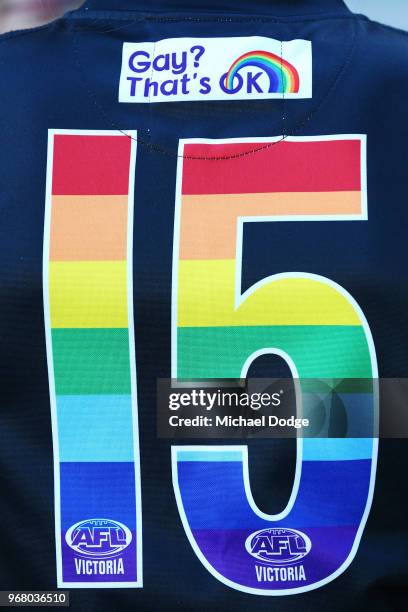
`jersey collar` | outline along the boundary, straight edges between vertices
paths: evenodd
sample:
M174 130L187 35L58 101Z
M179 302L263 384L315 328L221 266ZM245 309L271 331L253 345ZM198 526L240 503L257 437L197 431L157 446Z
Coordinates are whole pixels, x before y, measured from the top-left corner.
M278 16L310 15L323 13L336 14L351 14L343 0L89 0L83 5L82 10L118 10L127 11L136 10L149 12L172 11L190 12L194 11L207 12L211 11L224 12L256 12Z

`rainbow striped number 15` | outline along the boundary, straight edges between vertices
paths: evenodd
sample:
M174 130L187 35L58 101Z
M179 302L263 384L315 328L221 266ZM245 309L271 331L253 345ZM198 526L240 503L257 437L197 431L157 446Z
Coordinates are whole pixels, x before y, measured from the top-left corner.
M376 356L368 324L357 303L343 288L327 278L311 274L294 272L269 276L241 294L241 271L243 224L250 222L367 220L366 191L365 137L345 135L308 138L223 140L188 140L180 143L174 249L173 306L173 378L244 378L252 361L261 354L274 353L285 359L294 377L302 379L371 379L377 376ZM180 515L193 550L210 573L226 585L244 592L263 595L286 595L308 591L330 582L347 568L355 556L372 501L377 453L376 439L298 439L295 483L287 506L279 515L266 515L257 508L250 492L247 446L175 446L172 450L173 483ZM374 424L376 413L374 386L368 393L356 395L346 388L342 398L351 410L365 404Z
M142 587L142 535L135 356L134 351L132 254L134 177L136 158L136 133L129 138L121 132L51 130L49 138L44 244L44 306L53 432L55 480L55 505L58 587ZM244 378L252 361L261 353L276 353L285 359L297 379L374 379L377 375L375 352L367 322L353 298L333 281L316 275L293 272L268 277L241 294L242 225L247 222L366 221L365 137L345 135L309 138L180 142L174 244L172 377L184 378ZM297 593L324 585L344 571L356 553L372 501L378 443L374 439L305 440L298 443L295 481L288 505L279 515L269 516L258 510L251 496L246 446L174 446L172 452L174 490L183 525L194 551L211 574L229 586L252 594L270 595ZM373 390L356 395L344 385L343 400L350 410L363 404L374 425L377 415Z

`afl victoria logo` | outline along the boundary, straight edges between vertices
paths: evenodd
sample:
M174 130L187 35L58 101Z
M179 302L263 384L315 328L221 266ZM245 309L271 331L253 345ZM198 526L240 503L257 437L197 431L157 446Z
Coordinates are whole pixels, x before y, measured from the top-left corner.
M248 553L258 560L275 565L287 565L298 561L304 558L310 551L312 547L311 541L307 535L297 530L285 528L272 528L265 529L252 533L246 540L245 547Z
M129 528L123 524L113 520L107 519L89 519L75 524L68 529L65 538L69 547L82 556L97 558L106 558L115 556L124 550L132 542L132 534Z

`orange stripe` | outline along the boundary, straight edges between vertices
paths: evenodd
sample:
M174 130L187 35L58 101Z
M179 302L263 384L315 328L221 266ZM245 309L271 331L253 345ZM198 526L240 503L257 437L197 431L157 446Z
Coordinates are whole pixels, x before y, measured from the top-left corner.
M361 193L356 191L343 192L289 193L277 193L210 195L187 195L182 197L181 231L180 242L180 259L235 259L237 225L236 221L237 217L246 216L256 217L261 216L310 216L314 215L327 216L329 221L330 215L357 215L361 213Z
M53 196L52 205L50 251L50 257L51 261L118 260L126 260L127 232L127 218L128 200L127 196L99 196Z

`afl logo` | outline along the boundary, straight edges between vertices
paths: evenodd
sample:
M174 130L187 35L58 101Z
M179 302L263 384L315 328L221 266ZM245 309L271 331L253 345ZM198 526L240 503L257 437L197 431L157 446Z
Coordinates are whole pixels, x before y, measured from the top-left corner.
M65 539L69 547L79 554L87 557L100 558L106 558L115 556L124 550L132 542L132 534L129 528L123 524L113 520L107 519L89 519L75 524L69 528L66 534Z
M300 531L286 528L272 528L258 531L250 535L246 540L245 547L248 553L260 561L276 565L287 565L298 561L305 557L310 551L312 546L309 537Z

